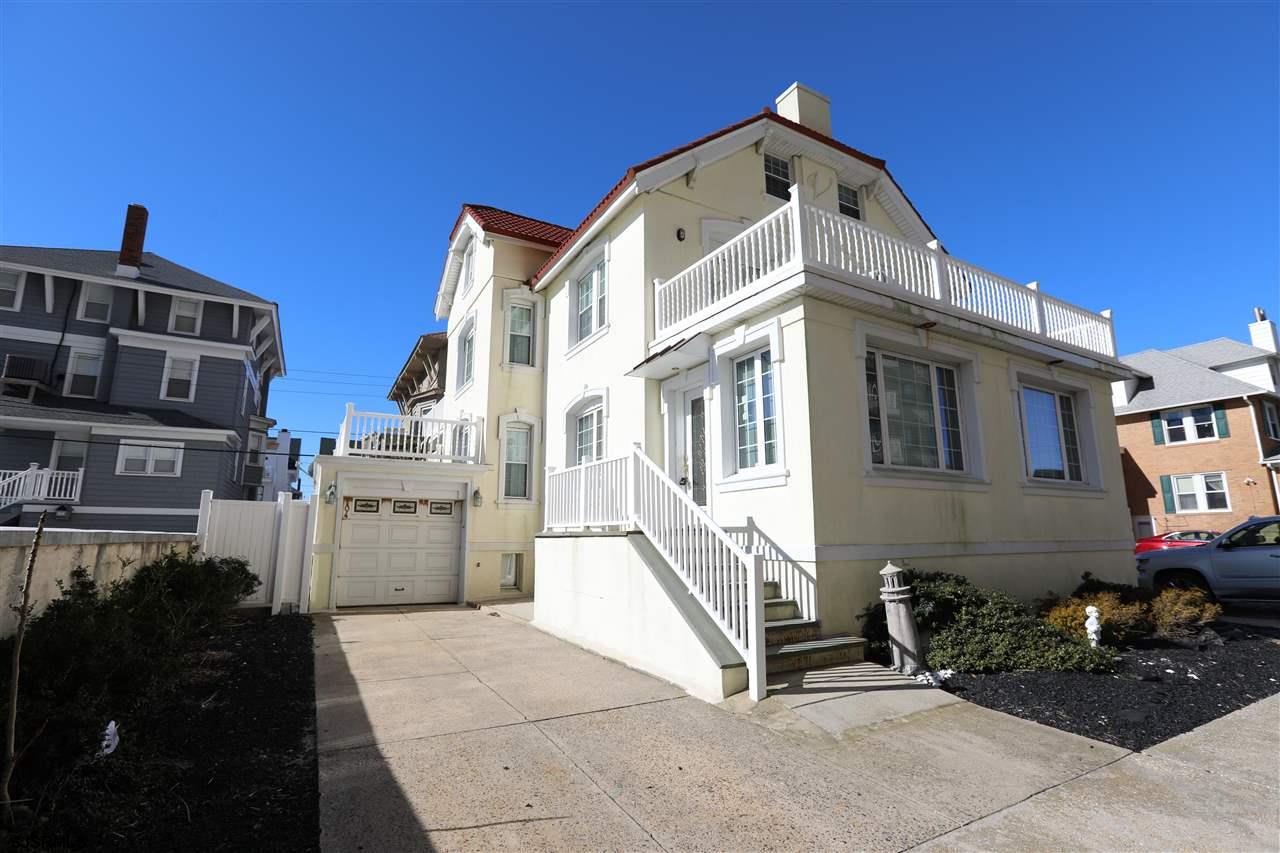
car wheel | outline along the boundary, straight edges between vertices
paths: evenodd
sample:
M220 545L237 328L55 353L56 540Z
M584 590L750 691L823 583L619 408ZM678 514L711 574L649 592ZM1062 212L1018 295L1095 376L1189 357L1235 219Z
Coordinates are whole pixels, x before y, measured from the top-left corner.
M1160 574L1156 580L1156 586L1158 590L1169 589L1198 590L1204 593L1209 600L1215 599L1212 589L1200 574L1192 571L1171 571Z

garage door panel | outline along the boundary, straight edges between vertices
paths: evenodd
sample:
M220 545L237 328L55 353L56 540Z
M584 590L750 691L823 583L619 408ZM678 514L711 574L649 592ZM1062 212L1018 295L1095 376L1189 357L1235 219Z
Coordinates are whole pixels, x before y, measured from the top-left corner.
M385 544L395 546L413 546L418 544L420 529L421 525L397 523L387 525L387 535Z
M394 502L391 498L377 498L382 511L344 519L336 570L336 606L392 604L440 603L456 601L460 588L460 570L461 514L392 514Z
M427 542L431 544L444 545L454 544L456 538L457 526L452 524L448 526L441 525L437 526L434 525L426 527Z
M382 544L382 524L374 522L350 523L346 531L348 543L357 546L374 546Z
M385 553L387 573L410 575L417 573L419 566L419 553L415 551L393 551ZM446 557L445 568L450 570L453 561Z
M381 568L380 551L360 551L352 550L345 554L345 569L342 574L375 576L382 573Z

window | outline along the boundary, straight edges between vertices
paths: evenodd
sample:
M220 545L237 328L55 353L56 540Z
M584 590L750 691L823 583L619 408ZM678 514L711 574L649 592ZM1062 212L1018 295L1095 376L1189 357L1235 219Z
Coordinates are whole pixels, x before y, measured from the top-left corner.
M1265 429L1268 436L1273 439L1280 440L1280 410L1275 403L1268 400L1263 403L1264 409Z
M1045 390L1023 385L1021 391L1023 434L1028 475L1032 478L1063 481L1084 482L1084 469L1076 413L1077 405L1073 395Z
M166 360L160 397L165 400L182 401L190 402L194 400L198 365L198 359L169 356Z
M475 347L475 325L473 320L468 320L460 334L458 346L459 363L458 370L458 391L462 390L472 382L474 375Z
M462 284L461 291L464 294L468 292L474 282L474 253L475 243L474 238L468 244L463 256L460 278Z
M64 395L68 396L93 398L97 396L98 384L101 371L102 357L100 353L79 352L72 350L68 360L66 382L64 389Z
M528 305L513 304L508 309L508 363L533 366L533 307Z
M87 444L81 441L65 440L56 440L54 445L51 463L54 470L63 471L76 471L85 467Z
M791 197L790 190L792 182L789 161L769 154L764 154L765 190L767 194L785 200L789 201Z
M175 477L180 476L183 452L183 444L178 444L153 442L145 444L121 441L116 470L116 475L149 476L162 476Z
M1209 405L1188 410L1180 410L1162 413L1165 439L1168 443L1178 443L1190 441L1210 440L1218 438L1214 409Z
M868 350L866 361L867 406L873 464L964 472L965 466L957 375L956 368L907 358L895 354Z
M502 559L500 587L513 589L519 587L523 568L523 553L503 553Z
M1220 472L1212 473L1172 476L1172 485L1175 508L1174 512L1181 513L1224 511L1230 510L1224 474Z
M602 407L594 407L584 412L577 417L576 426L576 445L575 464L579 465L603 459L604 453L604 419Z
M202 302L197 300L174 297L172 301L172 307L169 326L169 332L192 335L198 335L200 330L202 307Z
M1248 547L1274 547L1280 544L1280 522L1274 521L1263 521L1241 528L1230 535L1223 543L1233 548Z
M504 450L504 497L511 498L527 499L531 497L530 486L530 462L532 429L528 426L511 426L506 428Z
M576 319L577 342L583 340L605 327L607 320L607 292L606 263L602 258L584 275L577 280Z
M22 306L22 298L25 282L25 273L6 271L0 271L0 310L19 311Z
M859 192L857 188L838 184L838 202L839 212L844 215L858 220L862 220Z
M736 450L737 468L740 470L777 463L777 435L776 408L770 350L766 349L735 361L733 366Z
M109 323L112 301L112 288L105 285L83 281L82 286L80 303L77 316L80 320L103 323Z

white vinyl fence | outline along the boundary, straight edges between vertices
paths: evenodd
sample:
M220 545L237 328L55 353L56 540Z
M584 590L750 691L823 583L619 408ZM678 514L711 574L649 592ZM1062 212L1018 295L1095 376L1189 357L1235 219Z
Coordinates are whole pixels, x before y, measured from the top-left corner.
M282 610L307 612L309 599L304 568L311 525L313 505L305 501L294 501L289 493L283 494L274 502L213 499L211 490L202 493L197 540L201 552L215 556L244 558L262 582L257 591L243 602L243 606L270 606L274 615Z

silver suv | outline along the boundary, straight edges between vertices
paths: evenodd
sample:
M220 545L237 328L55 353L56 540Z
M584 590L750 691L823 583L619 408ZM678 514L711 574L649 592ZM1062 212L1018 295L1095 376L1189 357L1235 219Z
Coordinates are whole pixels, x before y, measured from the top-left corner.
M1280 600L1280 516L1252 518L1202 545L1141 553L1137 559L1138 586L1157 590L1169 587L1200 588L1220 599Z

